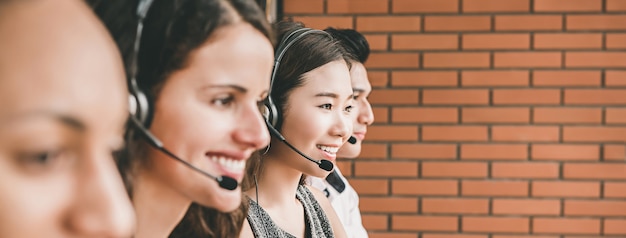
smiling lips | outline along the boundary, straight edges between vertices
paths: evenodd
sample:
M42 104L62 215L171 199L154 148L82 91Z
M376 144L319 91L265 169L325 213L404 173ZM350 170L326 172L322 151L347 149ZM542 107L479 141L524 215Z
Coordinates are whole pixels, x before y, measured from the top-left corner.
M335 158L336 160L336 154L340 147L336 146L317 145L317 148L321 150L323 155L328 159L334 160Z
M247 160L243 159L239 160L228 157L221 155L207 155L208 158L219 166L220 170L227 176L232 177L238 180L242 178Z
M360 140L358 141L363 141L365 137L366 132L356 132L352 134L354 135L352 136L354 136Z

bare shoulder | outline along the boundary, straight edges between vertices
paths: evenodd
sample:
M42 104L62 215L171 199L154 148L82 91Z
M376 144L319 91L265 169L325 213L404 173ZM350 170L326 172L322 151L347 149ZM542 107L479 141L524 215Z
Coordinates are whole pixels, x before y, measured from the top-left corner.
M323 192L317 188L309 185L304 185L313 195L320 205L322 205L322 202L324 202L330 205L330 202Z
M240 238L254 238L254 236L252 232L252 230L248 222L248 219L246 218L243 223L241 232L240 233Z
M330 202L323 192L317 189L307 185L303 185L310 190L313 195L324 211L330 222L333 229L333 234L334 232L335 237L341 238L343 237L347 237L345 230L335 211Z

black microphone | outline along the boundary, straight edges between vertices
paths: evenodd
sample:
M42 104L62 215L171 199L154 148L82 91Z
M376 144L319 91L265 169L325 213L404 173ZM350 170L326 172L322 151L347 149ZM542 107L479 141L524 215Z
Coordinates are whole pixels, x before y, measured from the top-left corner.
M145 138L149 144L158 149L170 157L182 163L188 167L214 180L218 183L221 188L229 190L235 190L238 186L238 182L233 178L226 176L215 176L208 173L192 165L191 164L175 155L164 147L162 142L159 140L146 129L135 117L131 115L130 118L133 124L141 133Z
M348 140L349 143L352 144L356 144L357 140L354 136L350 136L350 138Z
M334 166L331 161L325 160L321 160L319 161L312 158L304 154L288 142L280 132L279 132L272 126L266 121L267 126L271 133L274 135L285 144L300 155L308 160L317 164L322 169L326 171L332 171L334 167Z

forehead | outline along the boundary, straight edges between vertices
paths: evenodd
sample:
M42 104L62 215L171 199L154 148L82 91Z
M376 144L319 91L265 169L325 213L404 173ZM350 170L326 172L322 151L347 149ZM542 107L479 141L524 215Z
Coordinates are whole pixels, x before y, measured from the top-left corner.
M336 60L321 66L303 75L304 81L302 88L306 88L306 90L312 90L317 92L322 91L334 92L340 95L348 95L352 94L352 89L350 75L347 64L342 60Z
M8 115L43 109L63 112L69 114L81 114L95 113L109 105L114 105L124 111L126 93L121 60L113 43L105 29L81 1L43 1L26 1L3 7L0 11L0 49L0 114Z
M366 91L371 91L371 85L368 78L366 69L363 64L356 62L354 62L350 70L350 74L353 88L357 88Z
M269 75L273 61L273 49L270 41L260 32L248 23L240 21L239 22L223 26L215 30L207 41L189 55L188 64L182 71L186 74L194 74L185 76L184 81L202 84L211 83L235 84L247 90L260 89L266 91L269 87ZM189 80L191 78L196 80Z

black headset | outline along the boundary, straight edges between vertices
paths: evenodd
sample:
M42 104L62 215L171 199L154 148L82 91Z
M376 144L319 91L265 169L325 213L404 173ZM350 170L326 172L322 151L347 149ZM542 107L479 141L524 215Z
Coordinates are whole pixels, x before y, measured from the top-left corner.
M149 116L151 112L148 98L145 93L141 90L137 82L138 64L138 58L143 27L143 22L151 5L152 5L153 0L140 0L136 12L138 19L137 28L132 57L130 77L128 84L129 90L129 100L130 122L151 145L172 158L182 163L188 167L216 181L220 187L229 190L233 190L239 186L236 180L230 177L224 176L218 176L212 175L198 168L186 161L180 158L165 148L163 144L160 140L150 133L146 126Z
M153 0L140 0L136 12L138 19L136 34L136 37L133 46L133 52L131 60L131 66L130 78L128 82L129 92L129 108L131 116L138 120L144 127L147 123L147 119L150 112L150 108L148 99L146 95L139 87L137 82L138 66L138 60L141 38L143 31L143 23L149 9L152 4Z
M309 34L314 33L322 34L330 36L328 33L323 31L309 28L301 28L293 31L283 38L276 49L275 59L271 76L270 83L270 87L267 98L264 102L264 116L266 120L272 128L276 128L276 127L281 116L279 109L275 104L271 96L271 92L274 87L275 78L282 59L285 54L290 47L296 42L300 39Z
M276 128L282 115L279 109L275 104L271 96L272 89L274 88L274 83L277 72L283 57L289 48L296 42L305 36L313 33L325 35L332 39L332 36L328 33L324 31L308 28L301 28L293 31L283 38L276 49L275 59L270 81L270 87L267 98L264 101L264 105L263 114L270 133L280 140L297 153L308 160L317 164L322 169L328 171L333 171L334 165L329 160L316 160L306 155L289 143L284 137Z

